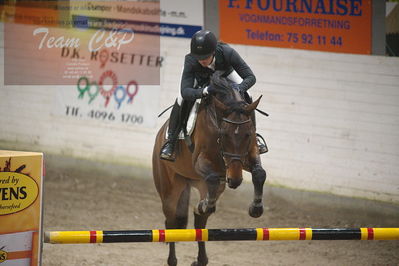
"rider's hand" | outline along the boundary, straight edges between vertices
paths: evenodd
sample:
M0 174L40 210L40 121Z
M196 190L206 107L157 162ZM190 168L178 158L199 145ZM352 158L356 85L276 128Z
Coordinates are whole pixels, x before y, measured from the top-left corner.
M208 86L204 88L203 87L202 94L203 96L207 96L209 94L208 90Z
M204 88L202 92L203 95L206 96L209 94L213 94L217 91L216 90L214 86L208 86Z
M246 98L245 94L245 90L241 89L240 90L239 84L235 83L232 83L231 86L233 89L238 91L243 99L245 100Z
M240 90L239 84L235 83L232 83L231 85L231 89L232 88L236 90L241 93L241 88Z

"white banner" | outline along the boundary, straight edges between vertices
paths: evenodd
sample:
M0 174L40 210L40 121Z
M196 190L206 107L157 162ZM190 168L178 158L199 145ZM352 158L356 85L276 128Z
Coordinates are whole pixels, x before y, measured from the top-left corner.
M203 4L203 0L193 0L189 1L185 0L172 0L174 1L166 0L161 0L160 4L161 8L161 19L160 17L162 23L168 23L188 25L197 26L203 26L204 21Z
M194 33L202 28L204 24L204 6L202 0L172 0L174 1L166 0L160 0L161 13L160 11L161 36L181 37L186 38L190 38Z

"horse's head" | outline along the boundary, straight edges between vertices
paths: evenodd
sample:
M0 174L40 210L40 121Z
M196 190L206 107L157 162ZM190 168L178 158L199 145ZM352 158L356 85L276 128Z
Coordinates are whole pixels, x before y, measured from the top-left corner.
M228 81L222 81L214 82L210 83L216 86L227 86L222 90L217 90L217 93L213 100L217 116L219 130L218 145L227 170L226 172L229 188L236 188L242 183L242 172L244 163L249 153L256 144L255 126L251 118L251 114L260 102L260 98L251 104L247 104L237 90L231 88Z

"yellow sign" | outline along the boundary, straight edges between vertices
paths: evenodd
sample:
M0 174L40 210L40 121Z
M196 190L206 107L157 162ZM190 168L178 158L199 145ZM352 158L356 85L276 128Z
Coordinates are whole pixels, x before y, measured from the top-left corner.
M41 229L42 209L43 157L42 153L8 151L0 150L0 263L7 265L30 265L34 266L39 265L40 257L41 240L42 228Z
M38 186L34 180L30 177L26 175L18 173L8 172L0 172L0 197L1 201L0 206L0 215L5 215L15 213L23 210L29 207L36 200L39 191Z
M7 252L5 252L5 251L0 249L0 263L1 263L7 260Z

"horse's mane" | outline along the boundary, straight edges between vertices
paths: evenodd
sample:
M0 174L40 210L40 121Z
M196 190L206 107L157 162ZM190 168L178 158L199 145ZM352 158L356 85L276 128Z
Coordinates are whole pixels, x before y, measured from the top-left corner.
M229 80L225 77L223 72L217 71L210 77L210 86L214 87L216 91L215 97L220 101L230 108L227 112L228 113L236 112L239 113L245 112L244 111L243 107L248 104L244 100L242 96L240 95L239 99L238 99L234 90L232 86L233 82Z

